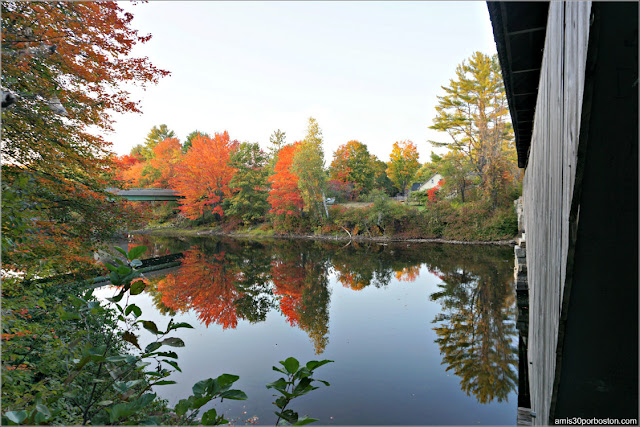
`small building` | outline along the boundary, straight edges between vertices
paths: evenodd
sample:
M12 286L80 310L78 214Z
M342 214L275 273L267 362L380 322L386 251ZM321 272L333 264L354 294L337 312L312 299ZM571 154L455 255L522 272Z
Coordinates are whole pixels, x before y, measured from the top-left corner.
M420 192L429 190L434 187L438 185L438 183L444 178L438 173L436 173L426 181L422 183L414 183L409 190L409 194L412 192Z

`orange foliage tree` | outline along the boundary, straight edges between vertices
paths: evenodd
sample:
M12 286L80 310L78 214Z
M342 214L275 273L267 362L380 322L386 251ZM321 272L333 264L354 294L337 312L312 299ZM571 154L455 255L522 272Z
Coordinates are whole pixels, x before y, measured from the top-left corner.
M170 184L176 176L176 169L182 157L182 147L178 138L166 138L153 148L155 156L148 162L151 169L152 178L150 184L152 187L165 188L170 188Z
M294 157L301 145L301 141L282 147L278 155L278 160L274 168L275 172L269 179L271 185L271 189L268 200L272 208L269 212L279 215L292 215L299 216L303 206L303 200L298 185L298 176L293 173L291 169Z
M226 131L222 134L216 133L213 138L199 135L194 138L190 149L176 168L176 176L172 182L172 187L185 198L180 201L180 209L189 219L197 219L207 212L215 213L222 216L224 212L221 205L224 199L231 196L229 184L236 170L229 163L229 157L232 150L239 144L235 141L231 142Z

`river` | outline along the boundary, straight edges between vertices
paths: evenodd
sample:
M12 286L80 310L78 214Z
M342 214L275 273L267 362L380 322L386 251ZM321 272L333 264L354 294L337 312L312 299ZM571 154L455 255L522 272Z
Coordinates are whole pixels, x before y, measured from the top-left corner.
M142 309L142 317L165 328L170 318L193 325L195 329L180 329L177 335L185 341L185 347L175 349L181 370L170 376L177 384L156 387L155 391L172 405L191 394L191 386L200 380L228 373L241 376L234 386L249 395L247 401L218 401L203 408L215 407L235 424L255 423L272 425L276 421L273 391L264 386L281 376L271 368L291 355L301 361L329 359L335 361L317 369L314 377L331 383L293 401L289 407L297 412L318 419L321 425L435 425L516 424L518 364L512 248L506 247L409 243L371 244L299 240L259 241L212 238L175 238L139 236L129 246L148 245L147 257L183 252L183 265L149 277L148 291L129 299ZM107 287L99 289L95 294L109 297L114 290ZM151 341L151 333L140 331L142 345Z

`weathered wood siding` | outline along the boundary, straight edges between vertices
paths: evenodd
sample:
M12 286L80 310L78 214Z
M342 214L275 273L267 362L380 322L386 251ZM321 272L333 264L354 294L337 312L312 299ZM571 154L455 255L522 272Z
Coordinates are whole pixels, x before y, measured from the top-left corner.
M528 353L532 411L536 413L533 423L539 425L548 424L556 366L556 353L561 305L566 273L569 236L569 217L574 187L588 39L591 2L551 2L549 12L544 54L540 79L531 146L524 182L524 214L527 239L527 254L530 314Z

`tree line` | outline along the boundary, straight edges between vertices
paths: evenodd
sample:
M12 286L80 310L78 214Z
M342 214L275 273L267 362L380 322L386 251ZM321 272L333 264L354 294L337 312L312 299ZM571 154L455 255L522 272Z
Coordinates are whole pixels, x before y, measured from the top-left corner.
M393 143L389 161L385 163L370 153L365 143L355 140L347 141L335 151L330 165L325 166L322 129L314 118L309 118L306 135L303 140L287 144L286 133L279 129L272 133L266 152L257 142L242 142L230 139L228 132L209 134L195 130L181 143L165 123L152 128L143 144L135 146L128 155L115 158L118 178L128 187L174 188L183 196L179 209L189 219L196 220L210 214L219 219L225 215L235 218L243 225L257 224L269 216L274 222L287 223L289 217L309 216L320 221L331 216L326 202L328 197L341 202L358 200L370 201L373 194L407 194L413 183L421 183L438 174L442 177L436 186L416 199L421 202L446 199L459 204L488 200L492 209L510 203L517 191L519 176L513 143L513 130L509 120L506 97L497 58L477 52L457 67L455 76L438 99L437 114L430 128L447 133L448 141L429 141L435 146L448 148L444 155L431 154L430 162L421 165L416 144L407 140Z

